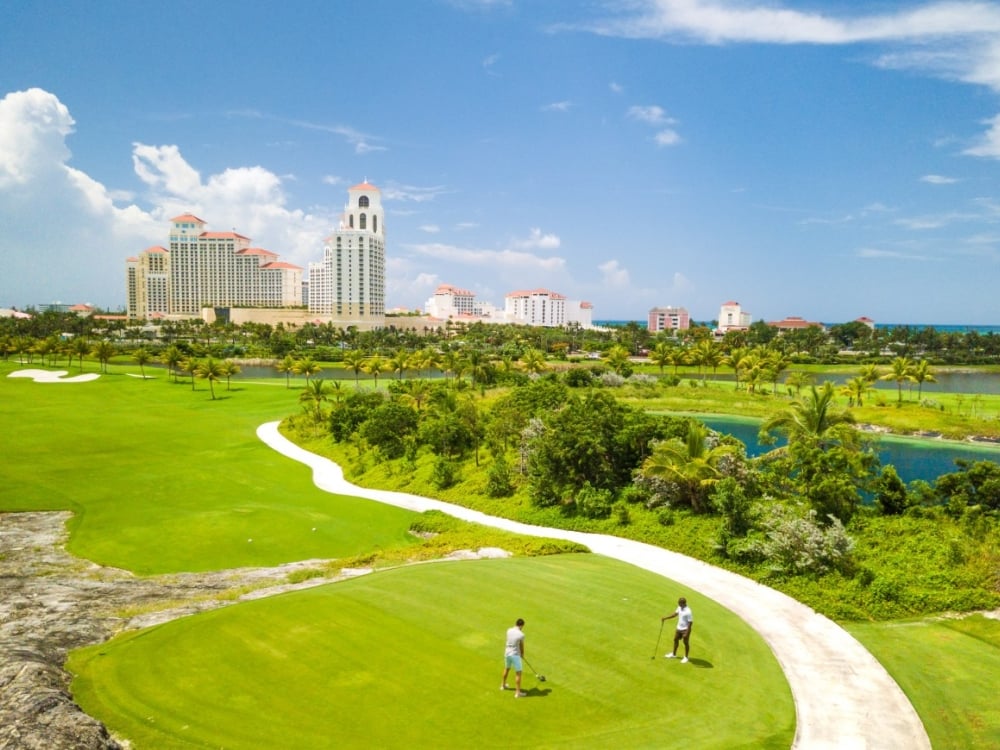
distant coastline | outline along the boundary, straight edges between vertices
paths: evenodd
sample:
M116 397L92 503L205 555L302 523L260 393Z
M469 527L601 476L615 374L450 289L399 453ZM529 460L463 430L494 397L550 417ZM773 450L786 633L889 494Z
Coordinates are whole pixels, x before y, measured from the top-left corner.
M1000 334L1000 325L927 324L921 323L875 323L876 329L887 330L904 327L914 330L923 330L927 328L931 328L940 333L959 333L963 334L974 331L980 334ZM643 328L647 328L647 320L594 320L593 325L603 327L623 327L629 324L633 323ZM823 323L827 328L836 324Z

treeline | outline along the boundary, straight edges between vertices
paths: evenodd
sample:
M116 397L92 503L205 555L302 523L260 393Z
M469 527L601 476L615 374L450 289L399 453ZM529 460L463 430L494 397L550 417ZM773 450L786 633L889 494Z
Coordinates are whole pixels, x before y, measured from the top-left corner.
M553 359L569 359L620 347L631 357L643 356L660 344L691 351L709 341L725 354L744 348L766 347L798 363L890 362L895 356L927 360L933 364L1000 364L1000 335L992 333L938 331L931 327L872 328L858 321L834 325L825 330L818 326L782 332L760 320L744 331L730 331L720 338L713 334L712 325L695 325L685 331L652 333L636 322L605 329L584 329L575 324L558 328L447 321L439 325L413 325L411 318L388 318L385 327L367 332L330 323L308 323L298 326L251 323L236 325L219 320L210 325L199 319L176 321L131 321L48 311L29 318L0 318L0 349L4 357L26 352L40 340L63 341L69 338L110 341L126 351L142 346L156 350L173 344L187 348L198 357L280 359L288 355L338 363L346 349L387 356L401 349L415 351L430 346L440 349L472 347L495 359L519 358L526 349L534 349Z

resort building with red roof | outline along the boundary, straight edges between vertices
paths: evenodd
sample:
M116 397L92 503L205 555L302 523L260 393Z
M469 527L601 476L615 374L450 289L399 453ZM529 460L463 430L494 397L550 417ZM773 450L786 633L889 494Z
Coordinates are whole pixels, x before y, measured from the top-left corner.
M210 232L205 230L206 222L193 214L187 213L171 218L167 246L153 246L126 260L126 282L127 314L130 319L199 317L205 307L245 307L288 308L302 305L302 267L278 261L277 253L251 246L251 239L236 232Z

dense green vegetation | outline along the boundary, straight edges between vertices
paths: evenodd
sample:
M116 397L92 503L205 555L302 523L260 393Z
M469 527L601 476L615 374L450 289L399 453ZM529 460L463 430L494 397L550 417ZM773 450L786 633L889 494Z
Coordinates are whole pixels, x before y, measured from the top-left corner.
M688 597L707 626L699 632L696 656L688 667L651 657L664 603L677 588L667 580L609 559L589 554L432 564L398 569L185 618L74 653L68 666L77 675L72 688L81 706L130 738L136 748L228 747L233 748L509 747L527 739L537 747L592 748L612 738L624 747L660 747L665 736L682 736L696 748L788 748L795 732L795 717L790 692L776 660L758 635L727 610L694 594ZM526 618L527 660L548 679L542 684L526 669L523 684L530 696L515 703L512 691L499 691L503 632L517 616ZM746 690L746 675L753 675L754 690Z

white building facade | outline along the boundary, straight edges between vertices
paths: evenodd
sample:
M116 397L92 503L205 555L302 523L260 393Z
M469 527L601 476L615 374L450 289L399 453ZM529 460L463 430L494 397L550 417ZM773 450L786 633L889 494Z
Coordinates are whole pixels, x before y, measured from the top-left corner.
M733 301L728 301L721 306L718 321L717 331L724 333L730 330L743 330L748 329L751 324L751 313L742 310L740 303Z
M535 326L560 327L566 324L566 299L563 295L544 289L511 292L505 296L505 315L511 322Z
M424 312L429 316L442 319L447 319L460 316L470 316L476 314L476 305L474 293L448 284L441 284L435 291L432 297L427 300Z
M251 247L251 239L234 232L205 232L206 222L190 213L171 218L168 247L155 246L126 261L127 314L129 318L143 319L153 317L198 317L203 307L293 307L301 305L302 268L278 260L278 255L265 249Z
M310 313L332 321L365 326L383 325L385 318L385 239L384 216L379 188L364 182L348 189L349 199L338 229L324 241L323 261L309 264L309 289L308 296Z

